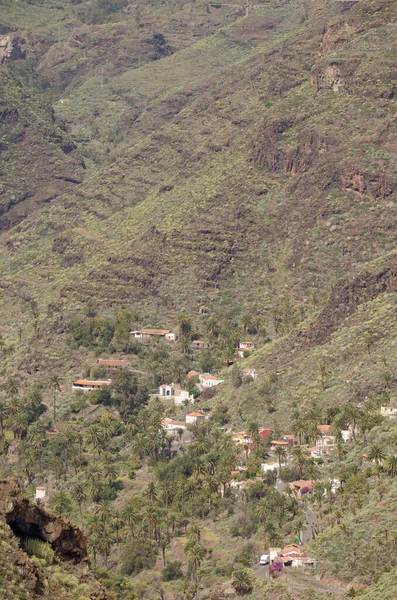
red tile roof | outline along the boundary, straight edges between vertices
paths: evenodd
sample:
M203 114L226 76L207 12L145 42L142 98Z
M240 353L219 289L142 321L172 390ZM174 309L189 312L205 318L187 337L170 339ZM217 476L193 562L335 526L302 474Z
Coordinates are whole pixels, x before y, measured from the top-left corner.
M116 367L118 366L122 367L126 364L124 360L112 359L98 359L96 364L107 367L106 366L112 367L112 366Z
M89 387L95 387L108 386L112 385L110 380L93 380L81 379L74 382L73 381L73 385L77 385Z
M318 429L321 433L325 434L329 433L331 429L331 425L327 424L322 424L324 425L318 425Z

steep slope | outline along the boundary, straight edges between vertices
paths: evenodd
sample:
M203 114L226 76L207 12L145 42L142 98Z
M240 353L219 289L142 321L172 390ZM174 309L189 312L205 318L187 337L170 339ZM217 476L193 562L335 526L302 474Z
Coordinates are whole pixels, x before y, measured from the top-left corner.
M234 305L237 313L245 307L265 315L270 333L274 334L273 313L281 306L299 304L307 317L316 315L319 302L342 275L349 278L356 268L391 251L395 244L396 137L394 52L396 7L392 1L354 3L315 2L309 10L299 2L291 12L289 5L266 6L205 39L137 69L128 69L103 85L94 77L68 89L71 97L56 110L69 123L89 118L99 101L108 108L99 111L97 144L104 142L109 131L119 130L123 138L108 150L110 166L98 159L77 193L44 207L2 238L1 263L8 275L4 281L6 304L23 289L38 305L42 327L48 327L47 306L56 301L60 311L78 307L92 296L101 308L120 303L142 303L167 315L184 308L193 314L204 301L213 310ZM84 151L92 161L92 137ZM82 98L93 98L81 109Z

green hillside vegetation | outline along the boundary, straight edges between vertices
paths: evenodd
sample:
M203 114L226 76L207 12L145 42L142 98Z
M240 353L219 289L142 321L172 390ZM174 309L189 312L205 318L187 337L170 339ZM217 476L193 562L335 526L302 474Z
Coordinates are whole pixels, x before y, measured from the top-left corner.
M370 600L395 597L397 426L380 411L396 402L397 277L395 264L396 194L396 4L393 0L262 2L256 6L172 1L136 5L126 0L0 1L0 62L0 271L0 474L19 477L25 495L32 499L36 485L45 485L50 508L86 530L93 571L110 596L153 600L224 598L233 594L276 600L359 597ZM6 581L4 598L37 598L15 566L29 554L47 583L47 597L100 599L98 583L59 561L42 539L17 540L5 522L1 527L2 545L10 550L1 557L0 586ZM280 577L259 575L257 558L271 547L291 543L302 537L309 509L316 515L315 536L303 548L318 561L313 573L286 567ZM195 395L195 408L209 417L203 424L167 432L161 419L184 421L189 407L152 397L163 383L179 385ZM317 444L320 424L330 424L336 447L324 458L313 458L299 446ZM176 329L178 341L141 343L129 332L146 327ZM72 382L81 377L113 381L96 392L72 391ZM190 370L214 373L225 381L214 389L199 389ZM124 358L129 367L113 373L97 365L97 358ZM315 482L313 491L295 499L288 483L301 479ZM288 449L271 449L271 441L289 434L300 444ZM279 482L260 467L271 459L279 463ZM233 444L231 434L245 430L254 446ZM246 339L256 347L236 360L236 346ZM192 342L201 338L210 346L203 351L193 350ZM272 428L271 438L259 438L261 427ZM335 495L330 489L333 478L342 483ZM350 428L353 439L343 443L342 433ZM249 483L238 492L229 481ZM256 369L257 379L245 375L244 368Z

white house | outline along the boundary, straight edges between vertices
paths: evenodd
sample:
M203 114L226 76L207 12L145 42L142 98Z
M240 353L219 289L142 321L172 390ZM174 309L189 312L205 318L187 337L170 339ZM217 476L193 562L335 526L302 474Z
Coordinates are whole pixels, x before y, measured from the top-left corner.
M346 430L342 430L341 433L342 438L344 442L347 442L353 439L353 432L351 426Z
M41 499L45 498L46 494L46 488L42 486L37 486L34 498L37 499Z
M174 390L172 384L164 384L159 387L159 396L164 397L170 397L174 395Z
M331 447L335 445L335 437L330 435L324 435L319 438L318 438L316 442L316 446L323 448L327 448Z
M179 387L180 386L175 386L174 391L174 404L177 405L182 405L185 401L189 401L190 403L194 403L194 395L190 394L188 390L185 390Z
M186 414L186 425L197 424L205 421L205 415L201 413L197 412L194 412Z
M271 472L279 468L279 464L276 462L271 462L269 463L262 463L261 466L263 473L266 473Z
M242 374L244 378L244 376L248 376L252 377L252 379L256 380L258 376L255 368L246 368L242 370Z
M213 387L218 385L224 381L223 379L219 379L216 377L208 373L204 373L199 375L200 383L201 385L206 388Z
M397 407L395 406L381 406L381 415L387 417L392 418L396 418L397 416Z
M181 421L177 421L173 419L169 418L165 418L161 420L161 425L164 430L169 431L176 431L181 429L184 430L186 429L186 425L185 422Z
M149 340L158 337L162 337L168 341L175 341L177 337L175 333L170 331L171 330L145 328L140 330L131 331L130 334L136 339Z
M239 349L247 350L251 350L255 349L255 345L253 342L249 341L244 341L239 343Z

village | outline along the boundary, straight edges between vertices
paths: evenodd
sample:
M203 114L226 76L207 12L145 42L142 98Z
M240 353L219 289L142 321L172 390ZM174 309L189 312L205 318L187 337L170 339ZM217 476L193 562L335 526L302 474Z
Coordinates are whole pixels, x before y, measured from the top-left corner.
M286 483L280 477L280 470L285 466L291 466L297 456L303 456L302 460L309 459L320 465L327 461L337 444L330 424L319 424L312 444L304 443L290 431L280 436L275 436L271 426L259 426L256 432L235 431L227 425L219 428L231 439L233 444L239 451L240 463L232 466L229 479L220 491L222 496L226 489L237 495L242 493L257 482L267 479L280 492L297 500L307 506L306 500L315 491L317 482L316 478L294 480ZM221 385L225 381L219 374L190 369L185 375L185 385L173 382L160 384L157 390L152 390L150 396L151 400L160 400L168 408L173 406L183 414L183 418L165 417L161 419L161 427L167 434L170 440L171 457L185 451L187 446L194 441L195 435L202 424L211 419L211 411L208 407L200 408L200 396L204 391ZM302 545L314 537L316 526L313 520L307 522L300 533L295 537L293 542L284 547L268 547L268 553L260 557L258 568L267 566L268 572L272 571L275 575L285 567L313 567L317 561L305 552ZM75 391L92 392L112 384L112 373L131 367L126 359L98 358L95 365L108 375L107 379L76 379L71 387ZM145 328L131 331L131 337L150 344L153 340L162 339L173 345L178 339L177 333L168 329ZM260 464L260 474L249 473L247 463L257 443L265 443L267 448L266 459ZM255 348L254 341L241 341L236 347L234 360L225 361L223 365L226 369L248 356ZM254 381L259 377L254 367L245 367L240 370L242 378L246 377ZM211 345L205 340L198 339L192 341L192 350L197 351L207 350ZM328 489L329 494L337 494L342 482L336 478L329 480ZM354 434L350 428L341 432L343 442L349 442ZM391 417L397 415L397 409L385 407L381 413ZM43 499L45 489L39 486L36 490L36 498Z

